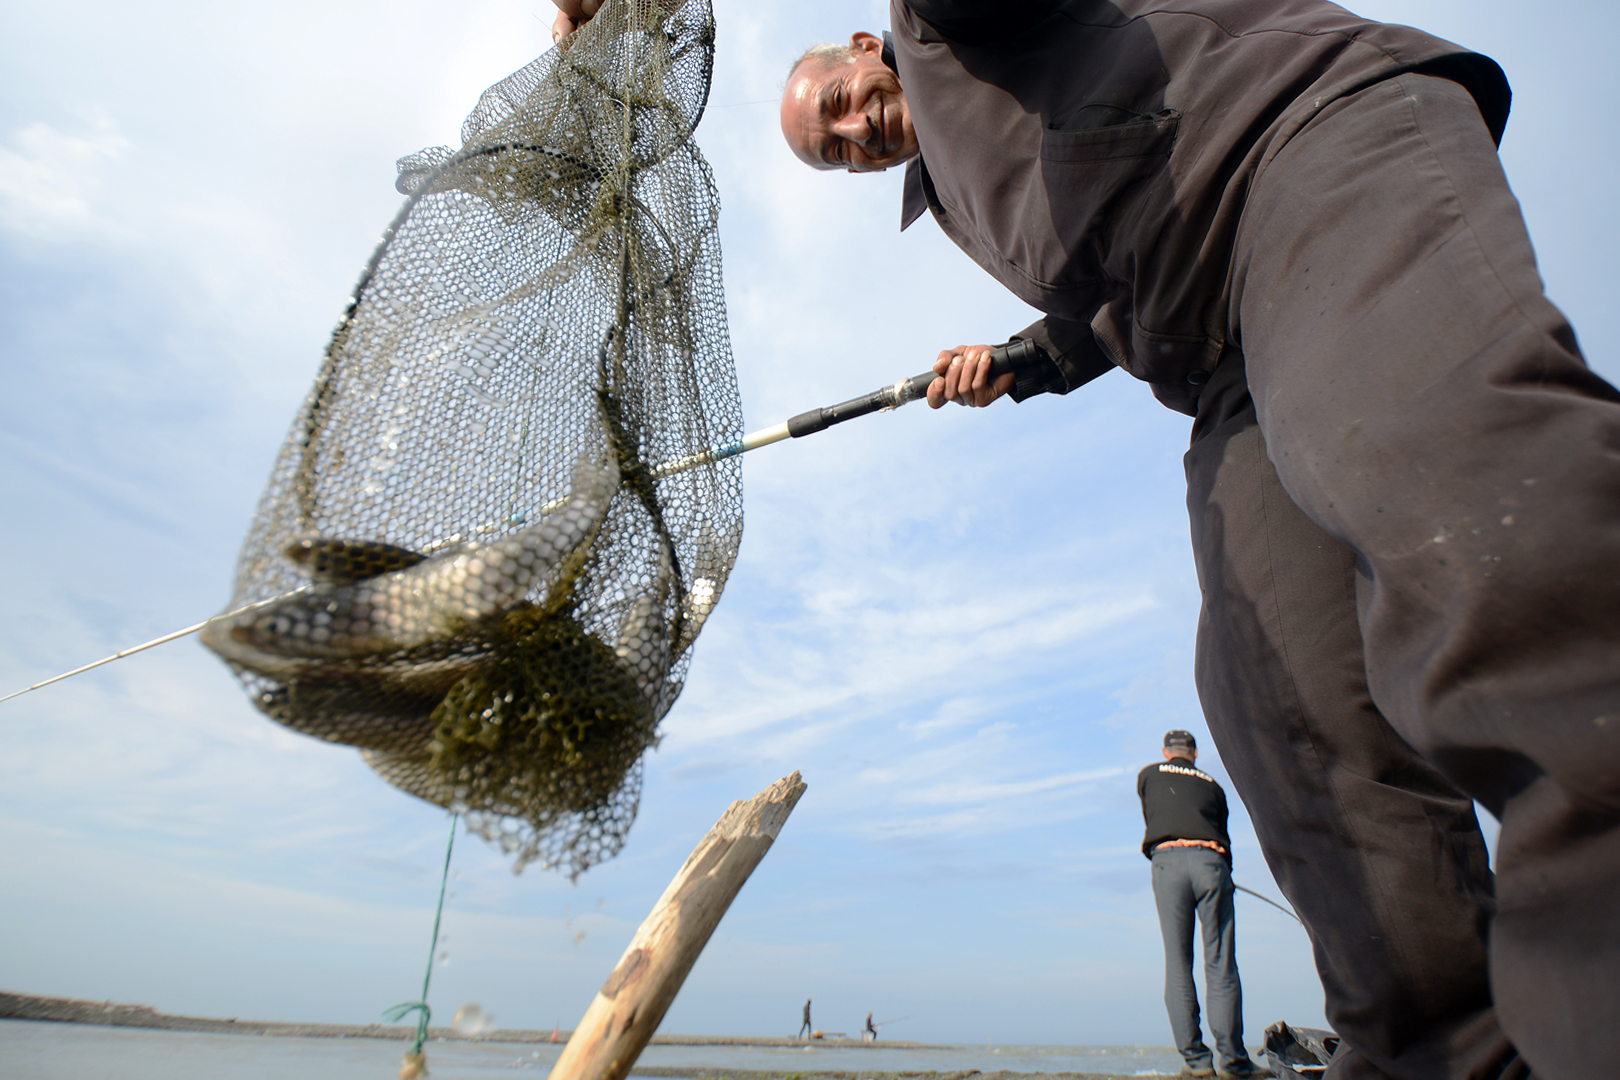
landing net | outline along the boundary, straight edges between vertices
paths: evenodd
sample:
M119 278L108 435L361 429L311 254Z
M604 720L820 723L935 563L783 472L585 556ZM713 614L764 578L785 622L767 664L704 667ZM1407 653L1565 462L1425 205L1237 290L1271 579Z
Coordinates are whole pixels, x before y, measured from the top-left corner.
M275 466L241 554L231 609L270 600L251 612L210 622L203 640L229 663L260 710L296 731L357 747L377 774L407 793L466 814L469 826L516 857L577 873L619 851L638 808L642 758L682 686L694 642L734 563L742 529L741 472L735 459L668 476L655 469L741 437L741 418L724 312L715 183L691 135L707 98L715 25L704 0L612 0L569 41L487 90L463 126L461 148L435 147L400 160L398 188L409 197L368 264Z

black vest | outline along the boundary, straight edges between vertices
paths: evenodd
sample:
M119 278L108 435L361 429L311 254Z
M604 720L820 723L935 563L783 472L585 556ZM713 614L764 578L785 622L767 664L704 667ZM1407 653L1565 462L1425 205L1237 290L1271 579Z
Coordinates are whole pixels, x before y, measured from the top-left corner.
M1146 830L1143 846L1143 853L1150 857L1153 847L1168 840L1190 839L1215 841L1225 848L1230 862L1231 843L1227 831L1228 809L1224 791L1214 779L1183 758L1148 766L1140 772L1137 788L1142 804Z

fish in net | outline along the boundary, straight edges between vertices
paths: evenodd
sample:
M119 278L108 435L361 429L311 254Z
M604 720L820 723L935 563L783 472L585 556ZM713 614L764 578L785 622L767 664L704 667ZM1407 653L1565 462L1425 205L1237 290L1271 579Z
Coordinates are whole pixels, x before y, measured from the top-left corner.
M291 729L358 748L377 774L407 793L466 814L470 827L515 856L515 870L535 861L577 873L619 851L638 808L642 758L682 686L694 642L733 567L743 526L740 463L702 453L741 436L741 411L726 328L713 175L691 137L708 97L715 24L704 0L613 0L566 42L487 90L463 126L461 148L431 148L400 160L398 186L408 197L367 265L279 455L242 550L230 609L205 627L202 640L234 669L257 708Z

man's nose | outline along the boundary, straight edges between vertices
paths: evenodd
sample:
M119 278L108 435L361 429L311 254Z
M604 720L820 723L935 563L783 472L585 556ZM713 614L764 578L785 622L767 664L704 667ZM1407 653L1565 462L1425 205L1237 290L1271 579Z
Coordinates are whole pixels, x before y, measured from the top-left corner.
M833 133L844 139L863 145L871 141L876 133L876 126L865 113L850 113L833 122L832 128Z

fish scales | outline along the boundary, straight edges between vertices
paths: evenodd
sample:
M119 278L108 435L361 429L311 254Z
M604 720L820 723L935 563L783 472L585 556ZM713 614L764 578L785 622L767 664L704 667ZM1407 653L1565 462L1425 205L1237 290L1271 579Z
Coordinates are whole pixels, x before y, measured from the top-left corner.
M469 544L423 559L414 565L344 585L319 583L260 612L212 620L202 633L204 643L228 661L261 675L283 678L298 674L311 661L332 661L400 653L441 640L514 605L572 552L588 544L600 525L619 483L617 464L595 465L581 462L575 469L571 493L564 505L535 524L494 542Z

